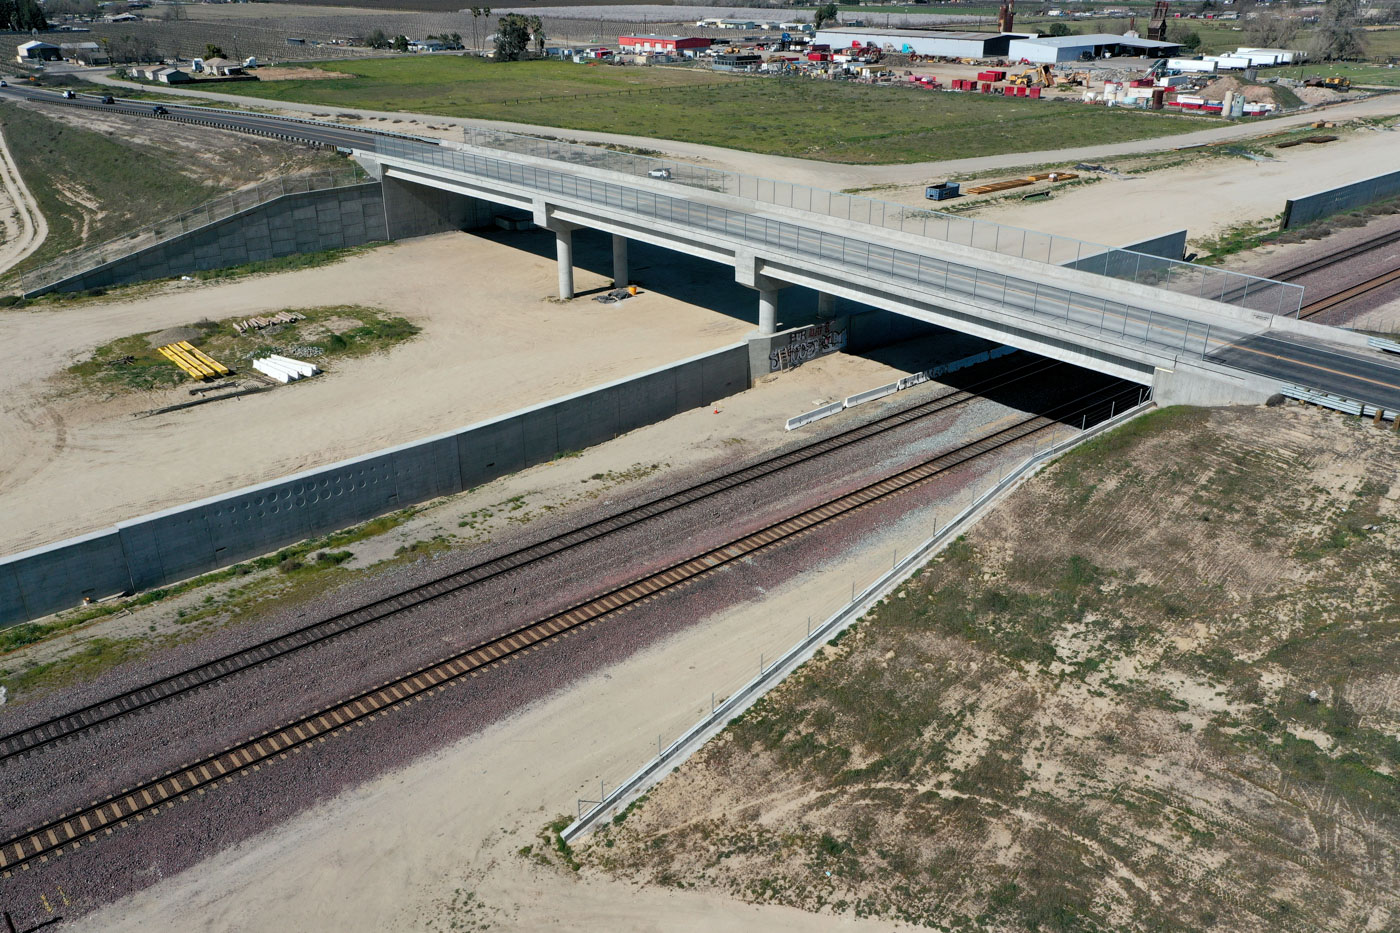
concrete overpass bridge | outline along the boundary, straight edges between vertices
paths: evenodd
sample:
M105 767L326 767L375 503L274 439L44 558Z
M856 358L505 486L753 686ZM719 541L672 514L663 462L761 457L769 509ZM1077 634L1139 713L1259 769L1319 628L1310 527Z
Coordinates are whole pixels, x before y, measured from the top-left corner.
M1287 384L1303 385L1395 410L1400 409L1400 367L1392 366L1357 333L1294 319L1303 297L1300 287L942 214L793 186L759 179L521 136L482 132L467 143L431 144L396 138L366 138L352 155L383 183L389 228L407 231L484 223L501 205L521 210L556 236L560 297L573 297L572 235L580 227L607 232L613 236L614 280L627 283L628 241L636 240L732 266L737 282L754 289L760 326L750 345L762 357L776 328L780 290L798 284L819 293L818 313L830 314L835 296L1152 386L1158 402L1212 404L1261 401ZM648 177L647 170L666 165L669 178Z

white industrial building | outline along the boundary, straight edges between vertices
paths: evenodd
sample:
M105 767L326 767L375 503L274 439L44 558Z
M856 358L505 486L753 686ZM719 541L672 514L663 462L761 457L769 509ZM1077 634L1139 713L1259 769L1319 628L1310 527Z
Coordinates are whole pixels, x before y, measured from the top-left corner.
M1091 60L1110 57L1142 57L1165 58L1180 54L1180 44L1113 34L1092 34L1073 36L1012 38L1006 57L1015 60L1049 64Z
M914 29L847 27L838 27L819 29L812 41L816 44L827 44L833 49L872 45L902 53L953 58L998 58L1007 56L1008 43L1018 37L1012 34L968 32L950 32Z

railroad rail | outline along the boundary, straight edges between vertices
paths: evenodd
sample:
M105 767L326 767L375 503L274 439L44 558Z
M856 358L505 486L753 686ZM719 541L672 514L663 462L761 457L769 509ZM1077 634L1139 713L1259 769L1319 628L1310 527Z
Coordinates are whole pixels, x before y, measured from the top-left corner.
M1304 306L1299 313L1299 318L1306 319L1312 317L1346 302L1400 280L1400 269L1394 269L1345 289L1330 296Z
M0 738L0 763L33 753L96 728L136 714L165 701L209 686L253 668L264 666L367 626L390 618L643 522L845 447L967 403L983 394L1042 374L1065 364L1038 360L904 410L759 461L751 465L646 502L539 542L395 593L79 708L22 728Z
M256 769L390 711L594 625L665 593L675 590L732 563L802 535L861 508L901 495L948 471L1030 437L1057 423L1052 413L1078 413L1083 398L1054 407L1050 413L1030 416L952 451L946 451L905 470L750 533L541 620L496 637L218 752L129 788L0 842L0 878L71 850L206 790L239 774ZM1096 406L1110 406L1126 393L1121 384L1090 393Z

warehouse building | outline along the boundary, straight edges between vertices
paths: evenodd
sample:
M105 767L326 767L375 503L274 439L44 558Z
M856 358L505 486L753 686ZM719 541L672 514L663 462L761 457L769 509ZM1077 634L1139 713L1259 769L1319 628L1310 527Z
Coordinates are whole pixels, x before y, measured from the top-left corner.
M872 45L902 53L951 58L998 58L1007 56L1009 41L1020 37L1013 34L966 32L947 32L915 29L837 27L821 29L817 33L813 43L829 45L833 49Z
M1108 34L1092 34L1076 36L1012 38L1006 56L1013 60L1048 64L1083 61L1112 57L1139 57L1166 58L1178 55L1182 49L1179 44L1127 36Z
M618 37L618 45L624 52L639 53L657 53L678 54L691 56L711 46L713 40L706 38L643 34Z

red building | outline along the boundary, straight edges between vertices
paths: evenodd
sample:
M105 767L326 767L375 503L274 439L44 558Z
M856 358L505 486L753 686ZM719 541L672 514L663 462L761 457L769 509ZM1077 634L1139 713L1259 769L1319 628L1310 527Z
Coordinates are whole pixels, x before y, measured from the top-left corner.
M635 35L633 36L619 36L618 43L622 51L634 53L651 53L692 54L710 47L712 40L706 38L651 35Z

